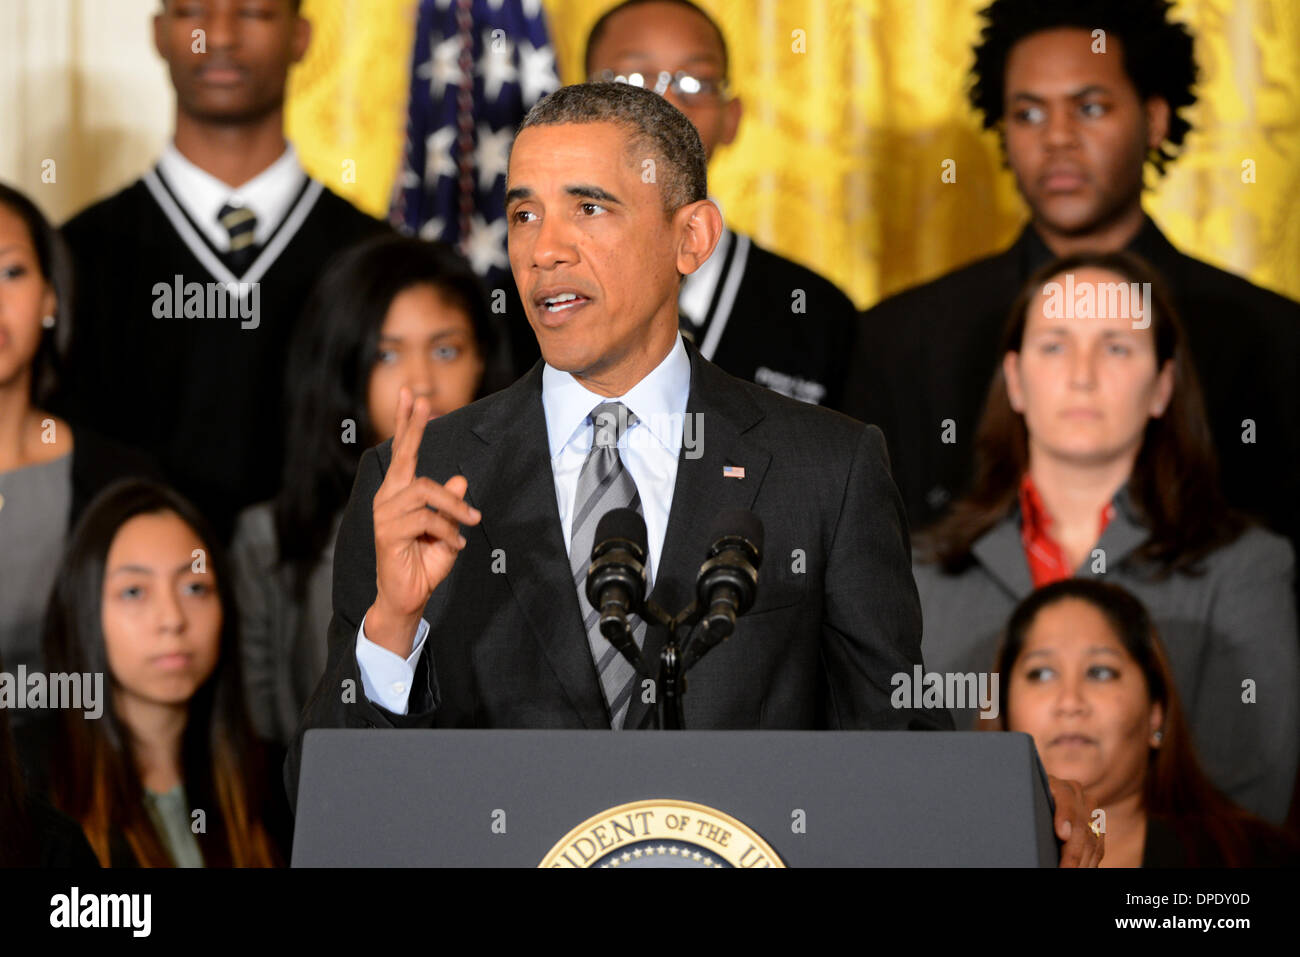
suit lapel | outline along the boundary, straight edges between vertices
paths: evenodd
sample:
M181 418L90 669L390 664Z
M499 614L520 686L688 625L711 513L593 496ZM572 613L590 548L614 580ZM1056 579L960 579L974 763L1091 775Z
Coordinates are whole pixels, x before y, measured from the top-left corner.
M505 573L517 603L565 693L584 726L594 729L609 728L609 721L584 631L558 512L541 395L542 362L538 364L469 425L481 444L467 453L460 466L469 481L469 497L482 514L481 528L491 550L501 549L506 561Z
M1028 595L1034 588L1021 537L1018 512L1013 512L982 535L971 547L972 554L993 578L1018 601Z
M743 434L764 417L762 411L747 394L744 386L701 357L697 349L687 342L691 363L691 385L687 408L688 420L684 434L667 528L651 599L669 614L677 614L693 599L696 576L706 555L714 516L729 509L751 509L771 460L770 452L745 438ZM663 629L649 628L642 656L652 674L657 674L659 655L667 637ZM634 694L625 723L626 728L648 727L654 709L638 691ZM723 467L730 465L744 470L744 478L724 477Z

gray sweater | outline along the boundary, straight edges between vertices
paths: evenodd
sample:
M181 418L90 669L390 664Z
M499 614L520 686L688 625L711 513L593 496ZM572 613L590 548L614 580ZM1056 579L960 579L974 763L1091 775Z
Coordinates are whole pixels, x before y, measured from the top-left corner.
M1202 767L1217 786L1240 805L1277 824L1286 818L1300 752L1300 641L1292 583L1295 571L1293 550L1285 539L1254 526L1206 558L1201 576L1177 574L1157 582L1142 574L1132 555L1149 538L1125 490L1115 497L1115 514L1096 546L1104 551L1105 573L1094 574L1092 556L1076 571L1076 577L1098 577L1128 589L1146 605L1163 641ZM972 546L975 564L958 575L947 575L934 564L914 564L924 623L922 653L927 671L982 672L994 668L1002 630L1016 604L1034 589L1021 540L1018 507ZM974 725L976 710L953 711L958 729ZM1255 682L1255 703L1243 702L1245 680Z
M300 713L324 673L327 656L327 634L332 612L331 600L333 553L341 514L335 518L328 542L308 581L305 599L301 604L293 598L291 569L278 565L278 548L271 505L266 503L247 508L238 518L231 547L241 625L241 654L246 703L257 734L265 740L285 745L292 739Z

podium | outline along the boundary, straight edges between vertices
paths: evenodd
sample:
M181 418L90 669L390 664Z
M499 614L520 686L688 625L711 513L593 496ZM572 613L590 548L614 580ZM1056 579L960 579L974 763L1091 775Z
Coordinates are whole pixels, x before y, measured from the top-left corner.
M1058 859L1047 780L1029 735L1013 733L937 732L733 731L631 732L547 730L316 730L305 734L292 859L294 867L521 866L597 867L686 866L972 866L1055 867Z

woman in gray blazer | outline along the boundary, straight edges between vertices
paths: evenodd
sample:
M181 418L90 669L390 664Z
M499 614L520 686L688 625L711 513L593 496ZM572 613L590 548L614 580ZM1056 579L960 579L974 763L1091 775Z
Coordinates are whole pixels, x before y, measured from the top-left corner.
M300 712L325 671L331 604L333 548L361 452L393 435L399 390L404 386L431 399L437 414L449 413L504 382L485 291L465 260L449 246L385 233L342 252L325 271L305 309L290 358L285 465L282 490L277 499L248 508L238 518L232 547L243 638L243 674L249 710L259 736L282 745L292 739Z
M995 377L976 436L976 474L970 491L943 520L918 537L914 569L924 616L923 657L930 672L990 672L1003 628L1014 606L1037 587L1071 576L1096 578L1123 586L1145 603L1165 640L1178 690L1184 701L1197 753L1212 781L1238 804L1277 824L1286 818L1300 751L1300 648L1293 588L1294 556L1289 542L1229 511L1219 491L1214 450L1181 327L1158 276L1131 253L1073 255L1043 268L1025 287L1013 308L1003 340L1003 364ZM958 728L976 725L975 708L953 709Z

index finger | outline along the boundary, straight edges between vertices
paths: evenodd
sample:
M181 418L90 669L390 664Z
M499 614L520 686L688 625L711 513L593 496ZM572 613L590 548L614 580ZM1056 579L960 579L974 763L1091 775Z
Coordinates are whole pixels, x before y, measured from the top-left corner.
M384 479L384 485L390 482L398 488L405 488L414 480L419 448L428 418L429 407L424 399L415 397L407 387L403 386L399 393L396 427L392 447L393 454L389 469Z

